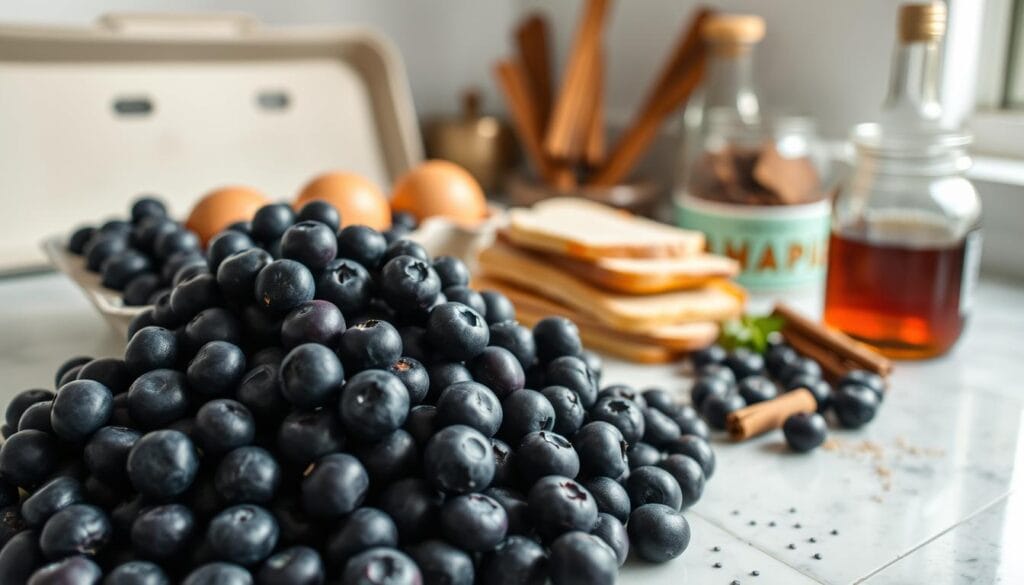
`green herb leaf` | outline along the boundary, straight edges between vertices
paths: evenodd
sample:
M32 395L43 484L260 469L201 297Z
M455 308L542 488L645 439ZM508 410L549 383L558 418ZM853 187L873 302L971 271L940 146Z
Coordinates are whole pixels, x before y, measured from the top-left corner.
M744 315L738 319L730 320L723 323L718 343L728 350L732 350L742 347L762 354L767 348L771 334L781 330L784 320L780 317L772 315L758 316Z

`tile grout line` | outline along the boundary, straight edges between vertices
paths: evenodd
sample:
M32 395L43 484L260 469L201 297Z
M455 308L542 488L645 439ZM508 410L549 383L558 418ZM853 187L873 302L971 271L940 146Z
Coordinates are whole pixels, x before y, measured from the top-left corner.
M853 582L851 585L858 585L863 583L895 564L927 546L933 542L951 531L960 527L966 523L1005 501L1013 494L1013 489L980 508L973 513L964 518L912 548Z
M823 585L830 585L794 566L751 541L740 536L735 532L709 517L696 511L691 511L693 515L697 516L741 542L760 552L772 560L776 561L816 583Z

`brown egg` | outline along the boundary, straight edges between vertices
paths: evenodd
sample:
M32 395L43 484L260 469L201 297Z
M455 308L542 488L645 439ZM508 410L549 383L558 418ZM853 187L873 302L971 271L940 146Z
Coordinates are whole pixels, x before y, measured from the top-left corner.
M440 160L431 160L421 164L407 172L396 182L391 204L393 210L411 213L419 220L434 216L446 217L462 225L475 225L487 216L488 210L485 195L480 185L470 173L460 166L448 161Z
M186 222L186 227L197 233L204 246L215 235L234 222L251 220L256 211L261 207L271 202L266 196L253 188L242 186L230 186L217 189L204 196L193 208Z
M363 177L352 173L332 172L318 176L304 187L293 205L297 209L312 200L323 200L333 205L340 213L342 226L362 224L378 230L387 230L391 225L391 211L387 199L374 183Z

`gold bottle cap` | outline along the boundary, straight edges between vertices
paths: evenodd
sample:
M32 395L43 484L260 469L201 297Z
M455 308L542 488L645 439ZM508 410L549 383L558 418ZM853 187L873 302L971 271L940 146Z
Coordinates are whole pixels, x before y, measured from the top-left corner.
M940 40L945 34L947 15L946 5L941 2L932 2L919 4L905 4L900 6L898 30L900 40L905 43L914 42L926 42Z
M715 14L708 19L701 29L702 37L707 41L717 43L753 44L761 41L765 34L765 20L761 17L756 15L738 14Z

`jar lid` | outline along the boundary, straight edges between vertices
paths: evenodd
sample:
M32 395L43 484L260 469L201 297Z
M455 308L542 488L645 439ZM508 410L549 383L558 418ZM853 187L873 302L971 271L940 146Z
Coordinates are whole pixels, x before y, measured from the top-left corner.
M763 18L757 15L741 14L713 14L701 28L702 37L707 41L721 43L754 44L761 41L765 34L765 22Z
M918 4L905 4L900 7L898 28L900 40L905 43L916 42L925 42L941 40L945 33L947 20L947 11L946 6L942 1Z
M893 155L919 156L965 149L972 141L971 135L960 130L943 128L938 126L922 127L914 129L906 128L886 131L886 126L878 123L863 123L855 126L852 133L851 139L858 148L882 152Z

